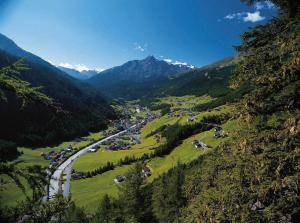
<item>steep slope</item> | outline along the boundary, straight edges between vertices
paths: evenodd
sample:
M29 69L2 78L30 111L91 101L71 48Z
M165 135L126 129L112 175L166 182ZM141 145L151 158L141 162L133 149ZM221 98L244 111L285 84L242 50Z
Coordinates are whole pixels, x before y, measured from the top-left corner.
M114 118L114 113L112 109L103 98L100 93L89 86L78 81L34 55L24 51L7 38L0 35L0 50L0 67L8 66L19 60L21 56L26 58L24 63L28 69L13 74L14 78L27 82L29 86L36 87L43 87L39 90L52 100L55 105L55 109L48 105L34 100L24 106L22 101L18 95L1 84L2 95L0 103L1 123L0 134L2 139L18 142L19 144L36 145L54 143L67 138L73 137L80 134L84 134L92 130L96 130L105 126L108 120Z

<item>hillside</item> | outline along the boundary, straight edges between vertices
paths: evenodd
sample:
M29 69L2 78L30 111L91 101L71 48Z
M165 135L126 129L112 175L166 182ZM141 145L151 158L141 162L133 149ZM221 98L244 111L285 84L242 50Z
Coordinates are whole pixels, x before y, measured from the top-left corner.
M34 100L24 106L22 101L19 96L4 85L1 85L1 89L6 99L0 101L1 121L1 139L17 142L21 144L32 145L51 144L69 138L77 136L81 134L85 134L89 131L96 130L104 127L109 119L114 118L114 113L112 109L103 98L101 94L87 85L75 80L50 64L35 56L22 50L10 41L6 41L1 38L0 53L0 67L4 67L9 66L21 58L28 58L23 62L26 68L16 73L12 73L14 78L27 82L28 86L37 87L41 87L40 91L52 100L55 105L55 110L54 108Z

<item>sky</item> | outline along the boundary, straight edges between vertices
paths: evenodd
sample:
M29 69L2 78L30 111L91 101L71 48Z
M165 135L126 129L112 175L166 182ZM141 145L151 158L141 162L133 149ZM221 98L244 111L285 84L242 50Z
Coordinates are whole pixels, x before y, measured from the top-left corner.
M169 61L185 62L199 67L235 54L233 46L240 44L240 35L251 27L264 23L275 15L278 10L268 1L253 6L249 6L237 0L109 0L0 0L0 32L13 40L22 48L33 53L54 64L74 68L79 70L90 69L96 69L100 70L123 64L127 61L137 59L142 59L150 55Z

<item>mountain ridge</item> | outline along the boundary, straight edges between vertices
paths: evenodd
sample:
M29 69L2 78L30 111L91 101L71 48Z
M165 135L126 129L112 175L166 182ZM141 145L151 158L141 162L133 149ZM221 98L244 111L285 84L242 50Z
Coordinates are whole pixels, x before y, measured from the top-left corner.
M34 102L24 109L19 101L18 96L12 92L0 83L0 89L4 95L8 100L0 100L1 123L4 128L1 128L0 133L2 139L15 141L22 145L36 145L51 144L96 130L105 127L109 119L115 119L115 114L100 92L87 84L71 77L37 56L21 49L10 39L1 35L0 38L0 67L3 68L11 65L22 58L25 58L25 62L26 69L20 72L15 73L13 78L26 82L29 86L39 88L42 93L53 99L54 103L60 106L64 113L57 113L42 106L38 103Z

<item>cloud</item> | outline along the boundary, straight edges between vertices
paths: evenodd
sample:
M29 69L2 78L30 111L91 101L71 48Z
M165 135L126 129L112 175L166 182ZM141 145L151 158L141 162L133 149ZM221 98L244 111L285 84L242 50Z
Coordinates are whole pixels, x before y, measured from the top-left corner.
M243 15L246 15L246 12L239 12L237 13L229 14L224 17L224 19L230 20L237 19L241 19Z
M172 64L182 66L187 66L188 64L186 62L176 61Z
M256 10L269 9L275 8L275 5L270 1L266 1L262 2L257 2L254 6Z
M83 64L77 64L73 65L69 63L60 63L59 66L71 69L74 69L80 72L85 71L87 71L92 70L92 69Z
M168 63L172 63L173 60L171 59L167 59L169 58L163 60Z
M270 1L266 1L265 3L268 9L276 8L274 4Z
M167 59L163 59L163 61L167 62L167 63L175 65L181 67L183 66L188 67L192 69L193 69L196 67L192 65L187 64L189 63L178 61L180 60L173 60L169 58L165 58Z
M257 12L251 13L248 12L246 17L243 18L243 21L246 22L251 22L253 23L261 21L265 19L266 18L260 15L260 11L255 11Z
M139 51L142 52L146 51L148 46L147 42L146 44L140 44L135 42L134 45L134 49Z
M74 66L68 63L60 63L59 66L71 69L74 69Z
M265 7L263 3L261 2L257 2L254 7L255 7L256 10L260 10L264 8Z
M229 20L237 20L245 22L253 22L253 23L261 21L265 19L265 17L261 16L260 11L256 11L252 13L250 12L241 12L229 14L224 17L224 19Z
M52 65L54 65L54 63L50 60L45 60Z
M99 73L105 70L105 69L100 68L96 68L95 71Z

